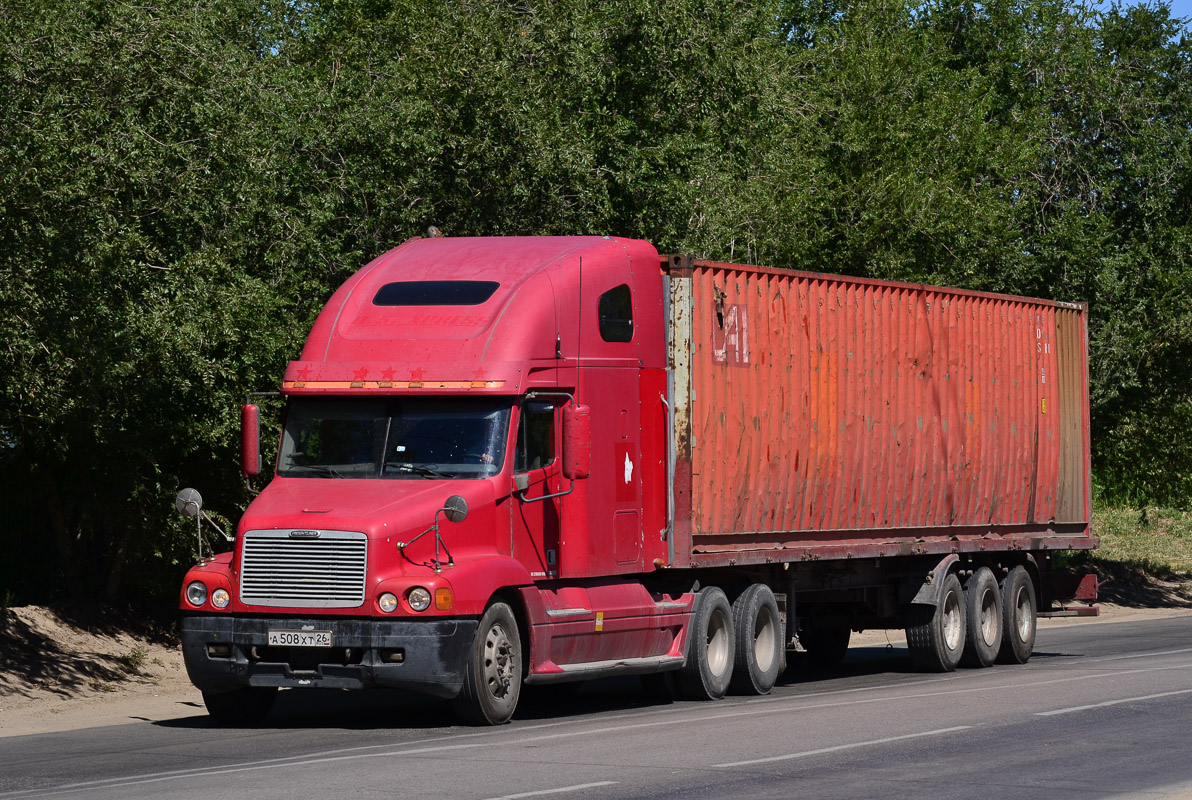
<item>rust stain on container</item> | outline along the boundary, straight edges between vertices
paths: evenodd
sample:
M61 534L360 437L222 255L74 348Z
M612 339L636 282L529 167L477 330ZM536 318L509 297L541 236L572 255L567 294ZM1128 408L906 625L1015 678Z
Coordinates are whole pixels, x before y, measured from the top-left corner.
M726 539L743 534L779 547L763 534L815 533L802 538L823 543L841 531L839 544L863 531L967 530L985 536L992 530L1049 530L1070 523L1086 538L1091 510L1088 463L1087 330L1083 306L947 289L687 260L671 267L672 368L675 372L676 452L689 473L690 533Z

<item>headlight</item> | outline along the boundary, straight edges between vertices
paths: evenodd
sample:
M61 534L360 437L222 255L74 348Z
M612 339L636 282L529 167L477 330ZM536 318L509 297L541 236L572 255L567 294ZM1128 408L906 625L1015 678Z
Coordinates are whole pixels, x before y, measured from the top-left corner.
M194 606L199 607L205 604L208 596L208 591L206 585L200 581L194 581L187 586L186 591L187 600Z
M398 598L393 593L385 592L378 599L378 604L382 611L386 613L390 613L394 611L398 604Z
M430 606L431 600L431 595L424 587L415 587L408 592L407 599L410 606L414 611L419 612L425 611Z
M230 593L225 588L217 588L211 595L211 602L214 607L222 609L227 607L230 602Z

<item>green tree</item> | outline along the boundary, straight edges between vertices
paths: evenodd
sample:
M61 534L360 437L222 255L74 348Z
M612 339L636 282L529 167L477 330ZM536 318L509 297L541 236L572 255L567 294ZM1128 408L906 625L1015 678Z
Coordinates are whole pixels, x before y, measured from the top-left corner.
M0 116L6 123L0 147L0 342L0 428L9 447L4 462L9 503L26 506L31 528L10 535L52 541L57 557L56 575L72 593L119 594L128 563L141 563L157 553L181 558L180 526L165 514L166 499L183 471L211 471L227 454L235 397L283 364L282 352L304 321L279 312L296 285L270 256L271 238L262 222L286 214L276 206L268 154L279 144L262 135L257 120L268 115L270 61L259 51L260 9L254 4L221 3L202 15L180 4L162 9L101 3L7 3L0 32ZM222 486L235 485L226 465Z
M0 0L0 477L8 528L0 528L0 547L29 557L6 560L0 579L29 586L61 579L73 591L119 595L149 584L169 587L194 531L174 517L170 500L181 482L195 482L230 517L247 498L235 470L236 407L247 391L272 388L321 305L341 281L372 257L432 224L451 235L610 233L646 237L665 252L1090 302L1094 470L1105 497L1186 505L1192 494L1190 270L1192 61L1183 28L1162 3L1093 12L1068 0L898 2L889 0L717 3L707 0L522 3L436 0L289 2L228 0L146 6Z

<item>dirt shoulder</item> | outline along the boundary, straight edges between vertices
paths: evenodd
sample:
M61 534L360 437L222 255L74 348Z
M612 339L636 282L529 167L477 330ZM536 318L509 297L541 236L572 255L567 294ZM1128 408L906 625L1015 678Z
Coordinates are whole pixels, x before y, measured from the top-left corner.
M205 713L200 693L191 685L184 668L181 651L171 631L132 626L119 621L89 620L67 616L43 607L31 606L0 611L0 737L16 736L134 722L170 719Z
M143 721L154 721L205 715L201 694L190 684L173 629L147 627L135 618L123 619L79 617L36 606L0 610L0 738ZM1142 574L1104 572L1099 616L1041 619L1040 630L1062 625L1087 624L1192 615L1192 593L1187 579L1164 579ZM853 635L853 647L905 646L903 631L871 631Z

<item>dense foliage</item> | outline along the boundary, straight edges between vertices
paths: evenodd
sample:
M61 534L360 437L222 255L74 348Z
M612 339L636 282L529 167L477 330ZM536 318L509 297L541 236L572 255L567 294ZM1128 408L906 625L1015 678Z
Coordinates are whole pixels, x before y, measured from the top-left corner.
M206 0L130 5L87 0L0 0L0 553L0 592L40 599L65 592L117 595L171 588L194 545L192 529L173 514L172 495L183 482L201 485L211 506L231 515L247 499L234 464L236 408L246 392L273 387L321 303L359 264L433 223L449 234L612 233L645 237L667 252L1091 302L1094 471L1103 498L1188 506L1192 494L1192 206L1192 44L1162 3L1090 11L1070 0L889 2L652 0L524 2Z

